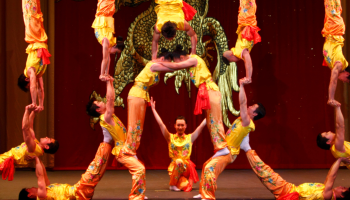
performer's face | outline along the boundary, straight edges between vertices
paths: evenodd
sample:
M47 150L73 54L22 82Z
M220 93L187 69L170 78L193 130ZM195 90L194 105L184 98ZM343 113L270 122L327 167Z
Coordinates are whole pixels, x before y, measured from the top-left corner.
M186 120L181 119L177 119L179 120L176 120L176 124L174 126L176 130L176 132L180 135L184 134L185 131L187 127L187 125L185 121Z
M329 144L333 141L335 134L329 131L328 132L324 132L320 135L323 137L328 139L327 145L328 144Z
M48 145L48 144L56 142L55 141L55 139L46 137L44 138L40 138L40 143L44 145Z
M94 104L100 108L96 109L97 112L101 112L99 111L103 112L106 108L104 107L106 107L104 102L100 101L94 101Z
M33 187L32 188L28 188L25 190L29 193L28 196L30 198L36 198L37 196L38 188Z
M334 192L336 196L336 197L343 198L344 197L343 194L345 192L350 189L342 186L337 186L339 187L334 188Z
M251 116L255 116L258 114L254 112L256 111L255 110L259 107L258 104L254 104L254 105L248 107L248 114Z

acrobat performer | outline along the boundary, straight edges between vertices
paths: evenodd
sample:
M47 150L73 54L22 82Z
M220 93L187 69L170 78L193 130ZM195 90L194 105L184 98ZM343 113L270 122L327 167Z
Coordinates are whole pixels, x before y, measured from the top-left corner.
M223 57L222 57L225 64L230 65L230 62L236 62L240 60L243 60L245 64L246 74L246 78L250 84L252 80L253 67L251 58L250 53L254 45L261 41L261 38L258 32L260 29L257 25L256 14L257 6L255 0L240 0L240 3L238 19L238 27L236 32L238 36L235 47L230 50L224 52Z
M110 59L110 54L114 54L122 52L125 46L122 37L120 36L116 39L114 36L115 31L114 24L114 20L113 16L115 12L115 0L98 0L97 9L94 22L93 21L92 27L94 30L95 36L99 42L102 46L103 59L101 65L101 70L99 78L100 80L105 81L107 80L109 75Z
M158 5L156 6L155 11L157 15L157 21L154 27L153 39L152 44L152 60L155 60L157 58L158 48L158 44L160 37L160 33L168 40L172 40L176 35L177 30L186 31L187 35L191 38L191 54L196 54L197 36L195 32L188 22L192 20L197 11L192 7L188 4L182 0L154 0Z
M43 22L43 16L40 5L40 0L22 0L22 4L23 16L25 27L25 41L29 44L26 50L27 56L26 66L24 70L24 74L21 74L18 79L18 85L23 91L27 92L29 87L30 89L31 97L33 106L36 106L36 110L40 112L44 109L44 85L42 77L46 70L47 66L50 62L49 57L52 57L48 51L47 39L48 38L44 29ZM39 106L37 106L37 98L38 98Z
M317 144L321 149L330 150L334 157L337 158L341 158L341 157L345 158L350 157L350 142L346 141L345 141L344 137L345 133L345 127L343 114L342 114L340 105L331 104L335 107L336 119L336 132L334 133L330 131L321 133L317 136ZM349 170L350 168L350 164L346 165Z
M195 164L190 160L190 158L192 151L192 144L198 137L201 133L206 124L206 119L201 123L193 133L189 134L185 134L187 123L185 117L181 116L178 116L175 121L174 127L176 131L176 134L171 134L166 127L156 110L155 105L156 103L151 96L151 105L154 116L156 120L160 127L162 133L166 140L168 144L169 152L169 156L172 160L168 168L168 170L170 177L169 189L172 191L180 191L182 190L188 192L192 190L192 185L198 181L198 175L195 168Z
M298 186L288 182L262 161L255 151L250 148L249 141L249 135L243 139L241 145L241 149L245 151L249 162L253 170L259 179L266 188L274 195L275 199L284 200L300 200L298 199L316 200L320 199L329 200L350 199L350 189L340 186L333 188L334 181L335 181L340 164L342 162L349 164L350 162L349 158L338 158L334 163L330 169L324 183L304 183Z
M35 105L31 104L25 107L25 111L22 122L22 131L24 142L20 145L11 149L7 152L0 154L0 173L5 181L7 177L9 181L13 180L14 170L15 167L20 168L29 167L29 162L28 158L36 156L36 157L41 156L45 153L53 154L57 151L59 147L59 143L55 139L46 137L47 138L41 138L39 142L35 137L35 133L33 127L34 120L35 116Z
M337 85L337 79L349 83L350 70L348 67L348 63L345 58L342 51L342 47L344 46L344 40L343 36L345 33L345 26L342 16L341 18L342 9L340 0L324 0L325 12L324 27L321 34L325 37L325 42L323 48L323 55L324 57L323 66L328 66L331 70L330 84L329 85L328 94L329 98L327 103L330 105L340 105L340 103L334 99L334 97Z

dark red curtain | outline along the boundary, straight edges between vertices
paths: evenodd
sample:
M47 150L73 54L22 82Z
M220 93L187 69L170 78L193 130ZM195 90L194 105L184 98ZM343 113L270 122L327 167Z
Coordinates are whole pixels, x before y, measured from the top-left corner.
M251 145L263 160L274 168L325 168L330 166L334 159L329 152L319 149L316 144L316 135L324 131L334 130L333 109L326 105L330 70L322 66L322 48L324 40L321 34L324 16L324 6L322 1L314 0L295 0L291 1L265 0L256 2L258 6L257 15L258 25L261 29L262 42L254 46L251 55L253 63L253 83L247 86L246 90L249 104L259 102L263 103L267 111L266 117L256 122L256 131L251 133ZM89 117L85 112L85 106L92 91L96 90L101 95L105 94L105 84L98 79L102 56L102 50L94 35L91 25L94 19L97 0L87 0L80 2L65 0L56 4L56 24L55 111L55 136L60 142L60 149L55 158L56 169L85 169L92 160L102 138L102 133L98 124L94 132L89 126ZM191 99L183 85L179 95L175 92L174 79L169 79L166 86L162 80L159 85L151 89L151 94L157 102L156 108L169 130L173 131L174 119L179 115L184 115L188 121L187 133L193 132L205 116L193 116L197 88L192 85ZM167 145L153 116L152 111L148 108L140 147L137 155L145 164L147 169L166 169L170 161L168 156ZM225 0L210 0L208 17L214 17L222 24L229 41L229 47L234 47L236 40L237 18L239 1ZM139 14L149 8L150 2L146 2L135 8L123 7L114 15L116 34L126 37L129 26ZM194 144L191 160L199 167L214 153L207 128ZM245 156L242 151L236 161L227 168L250 168ZM127 110L116 106L115 114L127 125ZM241 60L238 64L238 78L245 75L244 64ZM132 84L129 84L120 95L126 104L127 95ZM234 104L238 109L238 93L233 92ZM212 72L216 63L214 59L210 69ZM237 117L230 115L231 122ZM113 66L110 74L114 73Z

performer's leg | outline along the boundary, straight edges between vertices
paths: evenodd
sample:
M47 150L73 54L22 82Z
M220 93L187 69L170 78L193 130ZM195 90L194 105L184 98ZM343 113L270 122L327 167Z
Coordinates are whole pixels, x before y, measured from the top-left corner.
M145 172L145 168L143 164L137 159L134 156L130 155L126 155L122 153L121 153L117 159L118 163L119 162L129 169L129 171L132 176L132 187L131 192L129 196L129 200L143 200L144 198L144 194L146 190Z
M261 181L265 186L268 189L273 193L276 199L290 193L291 189L293 186L293 184L286 182L280 175L276 173L267 165L261 160L254 150L249 150L246 154L250 164L253 170Z
M174 168L170 174L169 172L170 176L170 180L169 185L172 186L176 186L179 180L179 179L182 175L185 170L184 165L185 164L182 159L176 159L175 162L175 164Z
M214 146L214 150L215 152L224 148L227 147L227 143L225 139L225 134L222 120L221 103L221 93L218 91L209 90L208 92L210 103L211 109L207 111L207 126L209 130L212 142Z
M204 199L215 199L215 192L217 188L217 184L216 182L218 178L219 174L220 175L227 165L233 162L235 158L232 157L230 153L228 155L211 158L203 165L201 180L200 186L200 190L201 198Z
M106 170L108 159L112 148L110 144L104 142L102 143L101 143L98 149L94 159L90 164L88 168L84 174L82 176L79 182L75 185L77 189L76 194L77 195L82 199L89 199L93 198L94 190L96 186L103 176Z
M134 155L136 155L136 151L140 145L140 141L143 129L144 122L146 109L147 107L147 103L144 99L136 97L129 96L128 99L128 120L127 135L127 139L125 144L122 150L125 154Z

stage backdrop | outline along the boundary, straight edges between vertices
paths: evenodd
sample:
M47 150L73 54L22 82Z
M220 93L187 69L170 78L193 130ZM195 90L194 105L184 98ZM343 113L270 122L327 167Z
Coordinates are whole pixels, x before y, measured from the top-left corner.
M246 87L248 104L263 103L267 112L266 117L256 122L256 131L250 134L251 145L258 153L263 160L274 168L328 168L334 160L330 152L319 149L316 144L316 135L324 131L334 131L333 109L326 105L330 70L322 65L322 50L324 39L321 34L324 17L324 8L323 1L315 0L291 0L287 1L273 0L257 1L257 15L258 25L261 29L262 42L254 46L251 55L253 63L253 83ZM98 79L102 56L102 49L95 37L91 27L96 10L97 0L87 0L79 2L65 0L56 3L55 26L55 136L60 142L60 149L55 158L55 169L85 169L92 160L102 138L101 128L97 124L95 132L89 125L89 117L85 112L85 106L92 91L96 91L100 94L105 95L105 84ZM175 91L174 77L163 84L163 75L160 84L150 90L150 94L156 101L156 108L170 132L174 132L174 119L179 115L184 115L188 122L187 133L192 133L205 116L194 116L193 113L197 89L192 85L191 99L183 85L178 95ZM147 108L144 130L137 156L145 163L147 169L167 169L170 160L168 156L167 145L153 116L151 109ZM234 47L236 40L237 18L239 1L225 0L210 0L208 16L216 18L221 24L229 40L229 47ZM150 1L135 7L123 7L114 15L116 35L120 35L126 38L129 26L140 13L148 9ZM194 144L191 159L200 169L205 161L213 155L213 149L208 131L206 128ZM227 168L250 168L243 151L235 162ZM114 113L127 125L127 110L117 106ZM242 78L245 74L244 64L241 60L238 64L238 77ZM132 83L124 89L121 96L126 104L127 95ZM235 108L238 108L238 93L234 92L233 96ZM213 71L216 63L214 59L209 70ZM114 73L113 62L109 73ZM237 117L230 115L231 123ZM215 58L216 52L211 52Z

